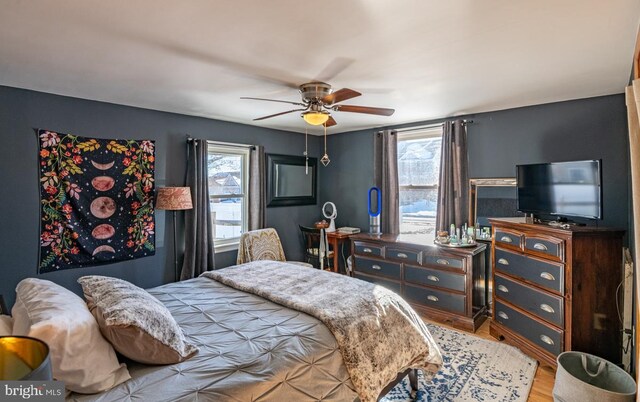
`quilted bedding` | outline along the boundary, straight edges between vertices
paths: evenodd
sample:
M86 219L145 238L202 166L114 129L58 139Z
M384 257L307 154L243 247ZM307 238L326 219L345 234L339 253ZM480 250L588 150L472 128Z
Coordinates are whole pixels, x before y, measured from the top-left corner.
M199 353L187 361L178 364L162 366L150 366L127 362L132 379L104 393L93 395L70 394L66 400L75 401L301 401L319 400L328 401L355 401L357 397L334 336L323 323L307 314L284 307L252 294L239 291L207 278L198 278L150 289L149 292L165 304L183 329L187 338L199 347Z
M205 273L201 276L214 279L239 290L255 294L298 311L307 313L321 320L334 335L341 351L343 360L362 402L376 402L382 390L400 374L408 369L421 369L427 382L437 373L443 362L439 349L421 318L403 299L393 292L371 283L337 274L275 261L257 261Z

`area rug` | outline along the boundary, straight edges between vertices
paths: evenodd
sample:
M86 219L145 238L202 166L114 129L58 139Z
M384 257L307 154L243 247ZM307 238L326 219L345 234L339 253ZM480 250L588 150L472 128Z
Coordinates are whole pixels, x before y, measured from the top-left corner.
M406 378L389 392L381 401L386 402L403 402L407 401L425 402L448 401L490 401L505 402L526 401L532 386L538 362L513 347L502 343L486 340L431 324L427 324L435 340L441 348L444 364L442 368L431 382L426 383L420 372L418 379L418 391L412 396L409 380Z

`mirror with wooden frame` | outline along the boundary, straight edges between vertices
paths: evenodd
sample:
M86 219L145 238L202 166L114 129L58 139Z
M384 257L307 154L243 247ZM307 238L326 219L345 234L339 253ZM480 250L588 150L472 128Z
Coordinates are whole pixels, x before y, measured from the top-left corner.
M515 178L484 178L480 179L470 179L469 184L469 217L474 226L481 228L490 227L489 218L508 217L520 217L525 215L517 211L517 184Z

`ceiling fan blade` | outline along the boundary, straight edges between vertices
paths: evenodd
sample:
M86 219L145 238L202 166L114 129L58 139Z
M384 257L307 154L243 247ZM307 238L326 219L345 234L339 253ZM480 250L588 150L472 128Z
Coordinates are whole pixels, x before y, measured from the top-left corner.
M339 74L346 69L356 61L350 58L341 57L337 57L332 60L314 79L314 81L328 82L332 80Z
M261 117L259 118L253 119L253 121L257 121L266 119L282 115L299 111L303 111L307 109L305 108L301 109L296 109L278 113L266 116Z
M296 105L301 106L308 106L302 103L287 101L271 99L264 98L246 97L242 97L239 99L248 100L255 100L266 101L284 103Z
M323 124L327 127L329 127L337 125L337 123L332 116L329 116L328 120Z
M346 112L361 113L378 115L389 116L393 115L395 111L394 109L382 108L361 106L351 105L336 105L331 108L336 111Z
M328 95L323 98L322 101L325 104L329 104L329 105L360 96L363 94L347 88L343 88Z

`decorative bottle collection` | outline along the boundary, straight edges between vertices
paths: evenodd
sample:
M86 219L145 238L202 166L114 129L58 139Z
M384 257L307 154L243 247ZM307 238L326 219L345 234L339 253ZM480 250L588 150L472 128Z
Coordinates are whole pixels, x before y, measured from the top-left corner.
M457 228L455 224L451 224L448 232L446 231L437 231L436 243L443 244L448 244L452 246L466 246L476 244L476 232L474 226L468 226L467 223Z

